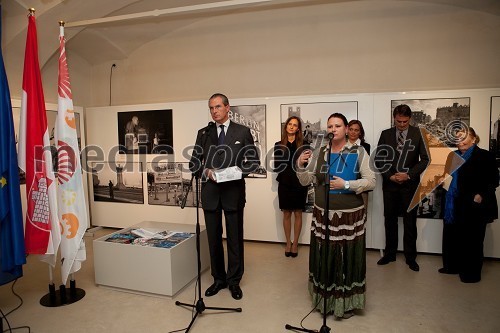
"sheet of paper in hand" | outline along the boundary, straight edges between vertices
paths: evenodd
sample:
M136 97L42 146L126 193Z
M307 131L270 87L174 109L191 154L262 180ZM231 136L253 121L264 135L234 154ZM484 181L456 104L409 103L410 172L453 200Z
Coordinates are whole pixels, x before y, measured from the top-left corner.
M231 167L229 167L224 169L214 170L216 182L219 183L230 181L242 179L242 171L239 167L235 166Z

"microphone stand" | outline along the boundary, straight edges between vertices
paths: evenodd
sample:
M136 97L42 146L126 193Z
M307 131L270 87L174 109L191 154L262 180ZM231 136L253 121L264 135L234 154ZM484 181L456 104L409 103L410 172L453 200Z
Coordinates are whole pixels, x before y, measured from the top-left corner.
M185 207L187 197L192 184L193 179L195 179L196 185L196 192L195 196L196 204L196 240L197 262L197 270L198 300L193 304L176 301L174 305L194 308L196 311L189 324L185 332L187 333L191 328L198 315L203 313L206 310L220 310L227 311L242 312L241 308L212 307L207 307L203 301L201 287L201 266L200 243L199 201L199 189L200 173L203 169L203 164L201 164L200 170L193 172L190 185L182 202L181 209ZM210 127L206 127L209 128L203 134L203 142L202 147L204 147L208 136L207 132L210 132Z
M328 333L332 330L327 325L327 301L326 296L329 273L327 269L327 262L329 246L329 238L330 234L329 229L329 201L330 191L329 184L330 180L329 171L331 160L331 142L334 137L328 136L327 153L327 166L325 174L325 203L323 219L323 223L325 227L325 236L322 242L322 248L321 252L323 255L321 262L322 268L327 271L322 273L323 279L322 283L323 313L323 324L319 331L318 330L295 327L288 324L285 325L285 329L311 333Z
M186 192L184 196L183 197L181 204L181 209L184 209L186 204L187 198L190 192L192 186L193 180L195 177L195 173L193 173L188 187ZM197 181L196 186L198 186L198 182ZM196 198L196 201L198 201L198 198ZM198 192L195 194L197 195ZM198 189L196 190L198 191Z

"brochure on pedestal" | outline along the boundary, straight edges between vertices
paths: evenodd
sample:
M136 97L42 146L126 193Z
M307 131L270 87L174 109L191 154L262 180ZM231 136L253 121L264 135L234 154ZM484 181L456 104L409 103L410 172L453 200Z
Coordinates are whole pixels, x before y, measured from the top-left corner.
M184 232L180 232L165 230L161 231L142 228L126 230L122 232L113 234L106 239L107 242L145 246L165 248L171 248L188 239L194 236L194 233Z

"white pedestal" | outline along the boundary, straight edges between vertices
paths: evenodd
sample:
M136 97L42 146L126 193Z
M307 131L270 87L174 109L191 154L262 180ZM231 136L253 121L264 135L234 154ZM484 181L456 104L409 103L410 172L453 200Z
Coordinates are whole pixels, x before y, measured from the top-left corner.
M171 248L162 248L109 242L105 241L112 234L93 240L95 276L96 284L123 289L127 291L157 294L161 295L172 296L197 277L197 265L196 236L187 239ZM195 225L145 221L114 233L122 233L131 229L142 228L161 231L165 230L195 233ZM207 234L204 226L200 226L200 243L201 271L207 269L209 265L209 258Z

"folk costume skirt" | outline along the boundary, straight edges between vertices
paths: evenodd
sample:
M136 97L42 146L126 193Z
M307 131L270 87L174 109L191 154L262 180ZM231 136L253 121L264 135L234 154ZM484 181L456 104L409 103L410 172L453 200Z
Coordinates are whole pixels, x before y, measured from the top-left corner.
M342 317L345 312L357 309L364 309L365 305L366 277L366 250L364 217L365 213L364 206L347 211L329 211L328 228L328 241L325 247L324 241L327 230L324 225L323 210L314 206L311 233L309 267L309 290L312 296L313 306L324 313L324 297L327 303L326 308L327 313L332 313L337 317Z

